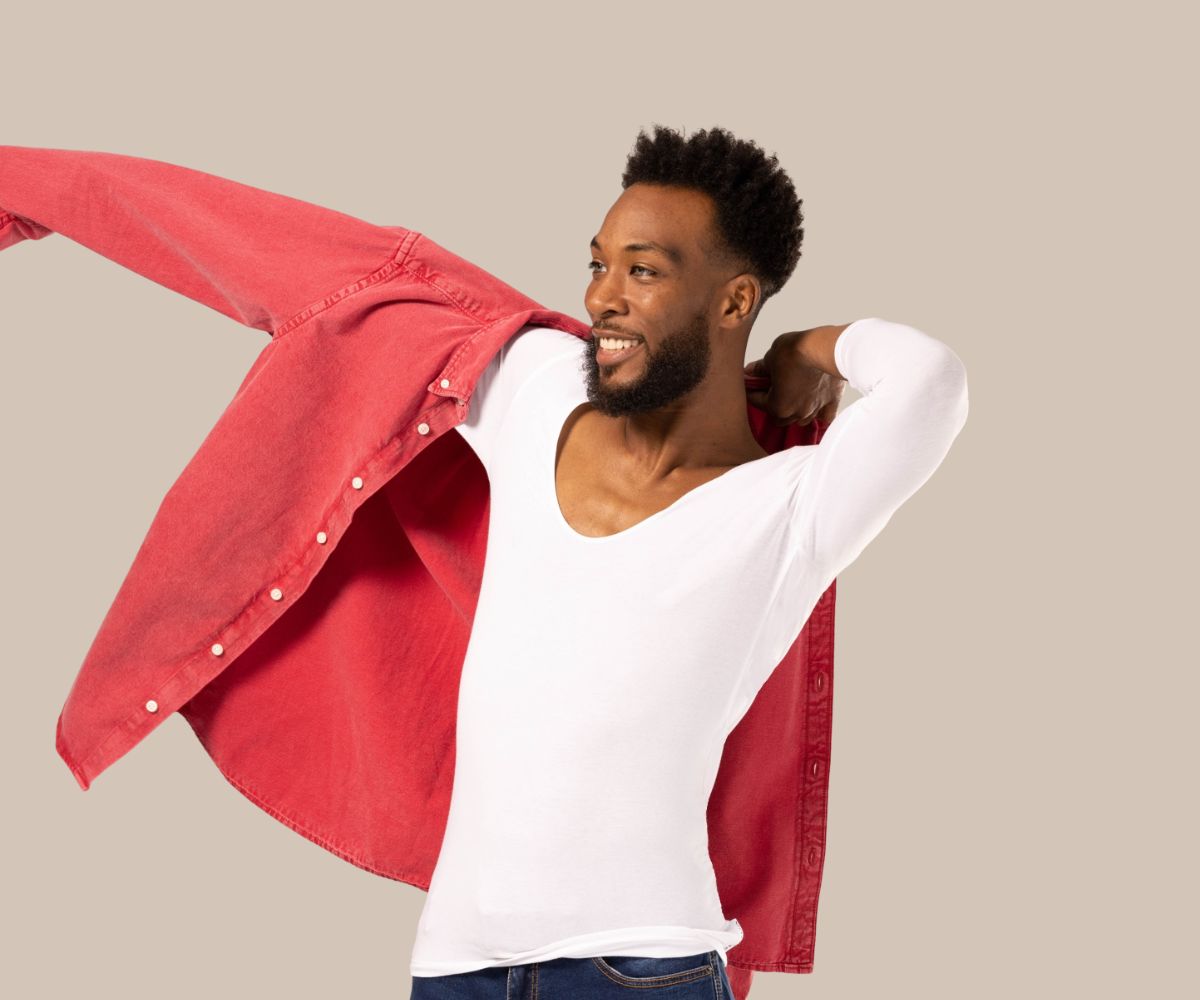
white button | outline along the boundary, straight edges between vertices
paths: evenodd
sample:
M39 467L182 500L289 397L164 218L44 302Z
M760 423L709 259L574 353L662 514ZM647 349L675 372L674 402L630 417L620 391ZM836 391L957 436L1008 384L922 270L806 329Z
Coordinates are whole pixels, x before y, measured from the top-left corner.
M361 477L357 476L352 479L351 484L355 489L361 489L363 485L363 481Z
M327 540L327 534L323 531L317 532L316 539L319 544L325 544Z
M430 432L430 428L428 424L423 422L418 425L417 429L419 434L426 435Z
M158 703L154 700L150 700L146 702L145 708L150 712L157 712L158 708Z
M270 595L273 599L277 601L282 598L283 594L281 589L276 587L270 591Z
M446 388L450 387L451 383L449 379L442 379L440 384L442 388Z
M214 643L211 648L213 655L219 656L223 655L224 649L222 644L218 643Z

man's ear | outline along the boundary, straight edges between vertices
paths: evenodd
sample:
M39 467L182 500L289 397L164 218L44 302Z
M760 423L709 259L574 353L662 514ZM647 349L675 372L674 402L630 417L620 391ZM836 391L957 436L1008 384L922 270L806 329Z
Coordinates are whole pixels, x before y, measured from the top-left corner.
M732 325L740 325L754 320L761 303L761 286L752 274L745 272L730 279L723 319L729 320Z

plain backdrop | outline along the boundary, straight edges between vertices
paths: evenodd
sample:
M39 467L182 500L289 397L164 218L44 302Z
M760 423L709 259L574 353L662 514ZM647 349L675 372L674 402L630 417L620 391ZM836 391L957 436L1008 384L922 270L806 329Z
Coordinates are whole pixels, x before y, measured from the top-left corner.
M640 128L722 126L778 155L804 200L806 239L796 274L758 319L747 361L783 331L874 315L914 325L951 344L969 369L971 416L943 466L839 580L828 845L812 975L756 974L754 998L1195 997L1197 778L1196 540L1197 228L1194 23L1176 3L506 4L198 5L115 3L6 7L0 81L0 143L121 152L179 163L383 223L416 229L548 305L582 318L589 240L619 192L622 166ZM11 997L404 997L421 890L363 872L289 830L228 785L177 715L82 792L54 750L54 725L71 683L162 498L233 394L266 338L57 236L13 247L0 257L3 489L3 867L0 992Z

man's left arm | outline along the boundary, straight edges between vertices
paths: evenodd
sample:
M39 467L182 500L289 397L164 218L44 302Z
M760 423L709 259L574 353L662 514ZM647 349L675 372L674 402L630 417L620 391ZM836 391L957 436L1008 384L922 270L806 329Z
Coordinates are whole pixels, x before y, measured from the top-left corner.
M834 418L814 451L791 502L797 554L819 567L824 579L833 580L885 526L893 514L933 475L967 420L968 398L965 365L949 346L912 326L868 317L842 327L818 328L795 341L793 363L808 369L819 368L823 377L843 377L862 395Z

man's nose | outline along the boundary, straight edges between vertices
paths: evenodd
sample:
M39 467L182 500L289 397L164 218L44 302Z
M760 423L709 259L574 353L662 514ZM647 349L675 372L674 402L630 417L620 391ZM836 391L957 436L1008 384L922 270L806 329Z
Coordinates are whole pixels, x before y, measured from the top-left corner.
M592 317L598 318L604 315L623 312L624 307L623 292L619 282L612 275L603 274L592 279L585 292L585 308Z

